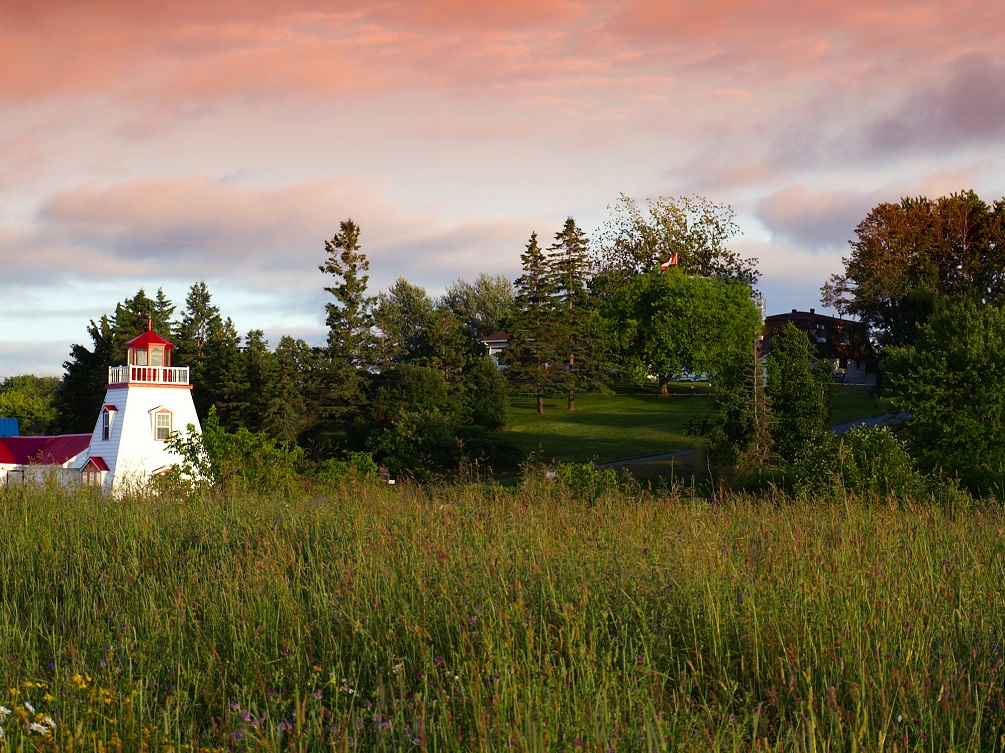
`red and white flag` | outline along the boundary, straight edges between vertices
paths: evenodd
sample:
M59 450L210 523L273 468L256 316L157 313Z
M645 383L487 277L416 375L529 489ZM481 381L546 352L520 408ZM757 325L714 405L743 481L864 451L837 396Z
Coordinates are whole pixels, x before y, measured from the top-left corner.
M671 266L678 266L678 255L675 251L667 261L663 263L660 267L661 271L665 271Z

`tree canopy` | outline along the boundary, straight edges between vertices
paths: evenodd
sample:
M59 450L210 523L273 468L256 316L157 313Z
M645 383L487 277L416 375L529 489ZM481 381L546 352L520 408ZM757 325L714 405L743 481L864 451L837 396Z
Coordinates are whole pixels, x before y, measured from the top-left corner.
M830 391L833 380L833 369L826 360L816 358L813 346L807 334L790 322L771 337L771 350L767 357L767 383L765 389L772 417L771 433L775 451L785 462L794 463L828 427L830 418Z
M970 299L940 303L930 319L920 327L914 344L888 348L886 355L889 397L894 407L909 414L904 430L913 453L928 470L939 470L957 476L974 489L989 492L1002 489L1005 478L1005 309L994 306L980 306Z
M612 209L612 216L597 238L594 250L603 286L618 286L634 276L654 270L676 254L678 267L688 274L741 281L750 285L755 284L759 276L756 259L743 257L727 246L728 242L740 232L732 208L724 204L717 204L701 196L661 197L646 200L643 207L634 199L622 194Z
M751 289L746 284L690 275L672 267L666 272L651 271L637 276L621 289L612 302L610 315L616 320L623 374L639 382L651 376L658 378L663 394L672 377L684 371L717 373L733 352L752 353L760 319L759 311L753 301Z
M881 344L904 345L910 342L918 328L933 311L937 297L969 297L980 304L1005 304L1005 199L988 205L971 190L932 200L924 197L902 199L899 204L885 203L877 205L857 227L851 245L851 255L844 259L845 273L833 275L822 289L823 303L834 306L842 314L857 316L866 323Z

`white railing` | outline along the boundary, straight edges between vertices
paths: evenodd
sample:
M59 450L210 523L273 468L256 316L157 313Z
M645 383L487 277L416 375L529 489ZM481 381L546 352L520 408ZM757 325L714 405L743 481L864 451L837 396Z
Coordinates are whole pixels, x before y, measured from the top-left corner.
M185 385L189 384L189 367L172 367L128 365L109 367L108 378L108 384L144 383L149 384L172 384Z

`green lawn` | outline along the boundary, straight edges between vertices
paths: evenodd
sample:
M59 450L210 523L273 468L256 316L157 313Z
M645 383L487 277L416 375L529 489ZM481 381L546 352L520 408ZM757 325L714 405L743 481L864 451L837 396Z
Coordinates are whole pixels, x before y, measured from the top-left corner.
M578 462L609 462L672 452L692 448L695 440L685 435L682 425L687 417L709 414L712 404L708 385L700 384L671 385L671 397L660 397L653 388L621 387L612 395L584 394L576 396L576 411L568 412L566 397L546 399L544 415L536 415L534 397L522 396L513 398L506 432L508 437L525 453L538 452L542 459Z
M832 424L839 424L860 419L873 417L882 415L888 411L874 395L875 389L860 385L853 385L835 384L832 393Z
M545 399L545 414L536 415L534 397L521 396L513 397L506 434L524 453L536 452L545 461L557 460L565 462L611 462L632 458L664 454L694 448L695 440L684 433L683 424L688 417L708 415L713 405L708 384L683 383L670 386L671 397L661 398L654 387L619 386L612 395L585 394L577 395L575 412L566 411L566 397ZM835 385L832 401L832 422L836 424L884 414L884 408L867 387L856 385Z

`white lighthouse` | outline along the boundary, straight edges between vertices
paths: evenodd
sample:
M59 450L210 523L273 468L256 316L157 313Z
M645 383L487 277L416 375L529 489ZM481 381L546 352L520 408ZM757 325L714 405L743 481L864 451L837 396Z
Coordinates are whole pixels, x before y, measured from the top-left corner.
M100 481L104 489L114 494L135 485L145 485L151 476L166 471L180 459L168 449L167 439L176 431L184 433L190 424L199 432L201 428L192 398L188 367L171 366L173 344L154 332L148 319L148 330L127 343L128 352L127 365L110 367L104 402L91 437L88 459L81 470L85 480Z

